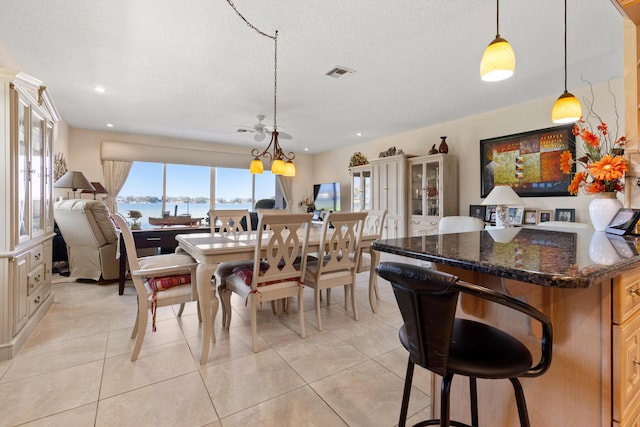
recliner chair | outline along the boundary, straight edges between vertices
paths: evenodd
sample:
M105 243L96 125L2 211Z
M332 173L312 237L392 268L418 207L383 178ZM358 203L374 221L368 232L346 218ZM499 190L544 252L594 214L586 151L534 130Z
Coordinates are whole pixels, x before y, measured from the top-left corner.
M119 236L111 219L109 210L105 203L99 200L83 199L58 201L54 205L54 217L67 246L70 273L71 277L78 279L105 280L116 280L119 276L119 263L116 257Z

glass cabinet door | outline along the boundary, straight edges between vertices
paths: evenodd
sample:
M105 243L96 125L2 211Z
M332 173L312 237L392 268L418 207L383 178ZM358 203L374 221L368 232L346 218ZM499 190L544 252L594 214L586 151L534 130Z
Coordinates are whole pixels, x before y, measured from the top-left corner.
M31 125L31 168L30 172L31 178L31 188L32 202L31 217L32 235L42 230L44 225L42 191L44 183L44 119L32 108Z
M362 202L364 205L364 210L371 210L371 202L370 198L371 192L371 171L363 171L361 179L362 181L361 186L362 184Z
M410 215L423 215L423 163L417 163L410 166L410 175L411 179L410 186L410 202L411 206Z
M29 237L29 230L27 227L28 203L27 205L28 195L29 173L29 157L27 137L28 130L26 121L28 116L29 107L19 97L18 102L18 111L17 118L18 122L17 137L17 190L18 216L17 221L18 237L19 241Z
M53 222L52 213L53 215L53 196L52 192L53 180L53 171L48 169L52 165L53 157L53 147L52 147L54 136L54 126L50 121L46 121L46 128L44 144L44 200L44 215L45 227L49 227Z
M425 164L426 168L425 177L425 182L427 205L427 210L426 214L430 216L440 216L440 173L439 162L431 162Z
M361 178L360 173L354 171L352 179L352 192L353 190L352 199L352 211L357 212L362 210L361 199Z

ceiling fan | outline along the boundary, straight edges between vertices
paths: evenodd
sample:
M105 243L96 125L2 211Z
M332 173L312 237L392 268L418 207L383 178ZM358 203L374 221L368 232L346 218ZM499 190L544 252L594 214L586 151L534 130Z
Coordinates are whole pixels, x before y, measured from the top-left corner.
M262 141L273 131L273 127L266 125L262 122L266 116L262 114L257 115L258 122L251 126L241 126L235 131L239 134L248 133L254 133L254 140L258 142ZM292 139L291 135L286 133L281 130L282 128L278 126L278 134L279 138L284 139Z

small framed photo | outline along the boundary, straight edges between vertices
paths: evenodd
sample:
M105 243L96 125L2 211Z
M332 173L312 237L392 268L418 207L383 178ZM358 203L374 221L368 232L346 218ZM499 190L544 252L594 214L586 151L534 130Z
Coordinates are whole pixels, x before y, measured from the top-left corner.
M496 206L494 205L489 205L491 206L486 206L485 221L491 223L495 223L495 216L496 216L495 212Z
M538 210L537 213L537 222L540 223L548 222L552 220L552 211L550 210Z
M557 221L571 222L575 222L575 209L571 208L571 209L566 208L568 209L556 209L555 211L555 215L554 220Z
M483 221L487 220L486 219L486 206L480 205L470 205L469 210L469 216L481 219Z
M605 230L608 233L619 235L638 235L637 224L640 217L640 210L634 209L620 208Z
M510 207L509 210L509 223L512 225L522 225L523 221L523 219L524 207Z
M536 210L524 210L524 218L523 220L524 224L537 224L538 222L538 215Z

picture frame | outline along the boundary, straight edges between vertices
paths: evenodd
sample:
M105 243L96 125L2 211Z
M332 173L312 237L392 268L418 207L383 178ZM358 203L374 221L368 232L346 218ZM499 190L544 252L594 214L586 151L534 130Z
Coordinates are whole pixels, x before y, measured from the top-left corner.
M489 205L487 206L486 207L486 212L484 221L488 223L495 223L495 219L496 213L495 214L496 206L494 205Z
M537 213L537 222L538 224L551 221L553 217L552 218L552 214L553 214L551 210L538 210Z
M560 208L555 210L555 214L554 219L555 221L574 222L575 222L575 209L571 208Z
M538 222L538 214L537 210L529 210L525 209L524 211L523 222L525 224L537 224Z
M509 223L512 225L522 225L523 221L524 207L509 207Z
M481 205L470 205L469 208L469 216L481 219L482 221L486 221L486 210L487 206Z
M494 138L480 140L481 197L486 198L495 185L509 185L521 197L556 196L569 196L568 187L571 182L572 174L565 174L560 168L560 162L561 154L565 151L571 152L572 158L576 158L575 137L572 132L573 124L560 126L525 132ZM575 172L575 164L572 171Z
M636 209L620 208L605 230L608 233L619 235L638 235L637 224L640 219L640 210Z

